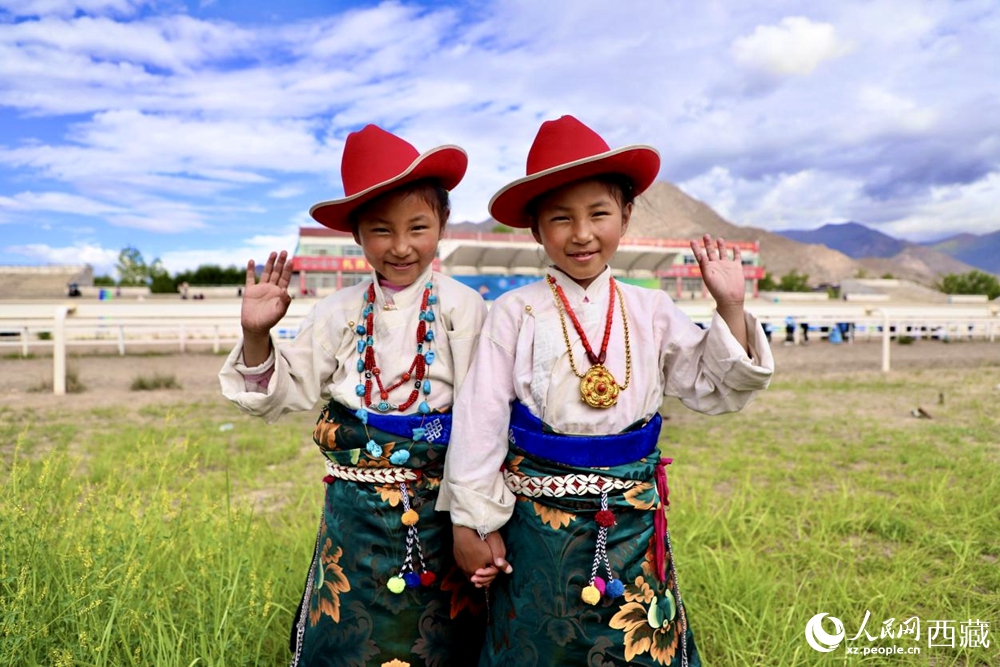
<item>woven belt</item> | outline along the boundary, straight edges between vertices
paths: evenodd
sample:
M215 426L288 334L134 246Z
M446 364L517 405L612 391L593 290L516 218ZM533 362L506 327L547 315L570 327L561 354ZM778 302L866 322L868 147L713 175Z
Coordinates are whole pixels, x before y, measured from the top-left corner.
M554 497L596 495L616 490L626 490L643 482L631 480L593 474L573 474L561 476L551 476L531 477L518 474L504 469L504 478L507 487L516 494L528 497Z
M327 473L334 478L348 481L375 484L396 484L415 481L419 479L420 475L416 470L401 467L365 468L353 466L344 466L325 460Z

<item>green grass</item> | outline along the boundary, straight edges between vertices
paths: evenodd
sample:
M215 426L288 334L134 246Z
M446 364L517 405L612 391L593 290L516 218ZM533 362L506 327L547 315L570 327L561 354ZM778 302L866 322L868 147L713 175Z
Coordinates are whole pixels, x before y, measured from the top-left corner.
M998 412L1000 369L962 372L895 373L887 380L875 374L776 380L744 413L707 418L668 402L662 449L672 457L670 526L682 590L705 665L1000 665L1000 422ZM314 415L293 415L267 428L220 402L65 410L0 408L0 665L158 665L177 667L285 664L288 630L308 565L319 508L323 470L309 440ZM804 628L811 616L824 612L841 619L852 638L867 610L872 613L866 630L877 635L883 620L910 618L990 622L990 649L928 648L924 626L919 644L907 639L853 643L858 646L920 645L920 656L867 657L815 652L805 643ZM908 412L920 404L935 418L914 420Z
M861 656L846 655L843 648L826 655L813 651L804 640L804 626L813 615L824 612L843 620L848 639L856 635L867 610L872 613L865 630L876 636L887 619L953 620L957 624L979 619L991 623L990 649L928 648L924 626L920 643L908 639L844 642L852 647L922 646L920 656L864 657L865 664L920 665L1000 665L1000 507L1000 475L1000 423L995 386L1000 372L895 374L888 380L876 375L777 382L744 413L723 418L703 417L670 405L664 450L676 459L671 471L672 507L670 518L680 578L707 665L766 665L861 664ZM935 419L914 419L908 411L922 402ZM938 390L951 397L942 405L935 405Z

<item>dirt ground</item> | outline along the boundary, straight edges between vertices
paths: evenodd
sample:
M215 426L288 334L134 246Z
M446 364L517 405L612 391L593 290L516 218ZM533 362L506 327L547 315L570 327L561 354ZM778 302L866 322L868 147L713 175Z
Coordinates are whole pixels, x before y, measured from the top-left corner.
M92 355L70 356L67 365L86 389L58 398L51 393L52 357L19 358L7 357L0 359L0 374L4 379L0 392L0 406L15 408L89 408L112 404L127 404L133 407L167 402L172 403L222 401L217 376L225 356L208 353L121 356L113 355ZM776 364L776 379L786 374L800 377L811 374L826 376L853 373L879 373L881 366L881 343L874 341L835 345L821 341L805 346L785 346L777 341L772 348ZM1000 342L943 342L924 340L908 345L893 344L891 348L892 370L899 371L986 367L1000 369ZM136 377L150 378L156 374L174 377L183 389L163 389L152 391L131 391L130 386Z

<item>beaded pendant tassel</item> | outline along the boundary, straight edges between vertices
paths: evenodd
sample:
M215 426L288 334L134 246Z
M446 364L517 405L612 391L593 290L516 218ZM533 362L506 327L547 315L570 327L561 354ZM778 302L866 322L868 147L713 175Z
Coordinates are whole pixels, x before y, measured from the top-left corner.
M400 569L399 573L388 580L387 587L393 594L400 594L407 588L417 588L421 586L432 586L436 579L434 573L427 570L425 563L417 527L419 516L417 512L411 508L407 485L404 481L399 484L402 495L402 503L404 511L400 521L407 527L406 548L406 555ZM415 568L414 559L414 552L419 566L419 571Z
M601 493L601 509L595 514L595 520L599 527L597 541L589 585L583 588L580 598L587 604L596 605L604 595L611 599L618 598L624 594L624 585L620 579L614 577L607 555L607 536L609 528L613 527L616 523L614 515L608 508L608 496L606 491ZM607 575L607 579L597 576L602 564Z

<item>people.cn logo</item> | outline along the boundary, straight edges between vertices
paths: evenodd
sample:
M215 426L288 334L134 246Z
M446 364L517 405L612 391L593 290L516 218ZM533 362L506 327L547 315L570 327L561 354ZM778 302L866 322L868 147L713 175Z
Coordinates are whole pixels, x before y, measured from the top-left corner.
M823 619L829 615L825 613L821 613L812 617L807 624L805 630L805 634L807 641L812 648L820 652L830 652L835 650L843 640L845 636L844 627L842 623L838 618L831 616L828 617L833 623L835 631L834 634L830 634L825 631L822 626Z

